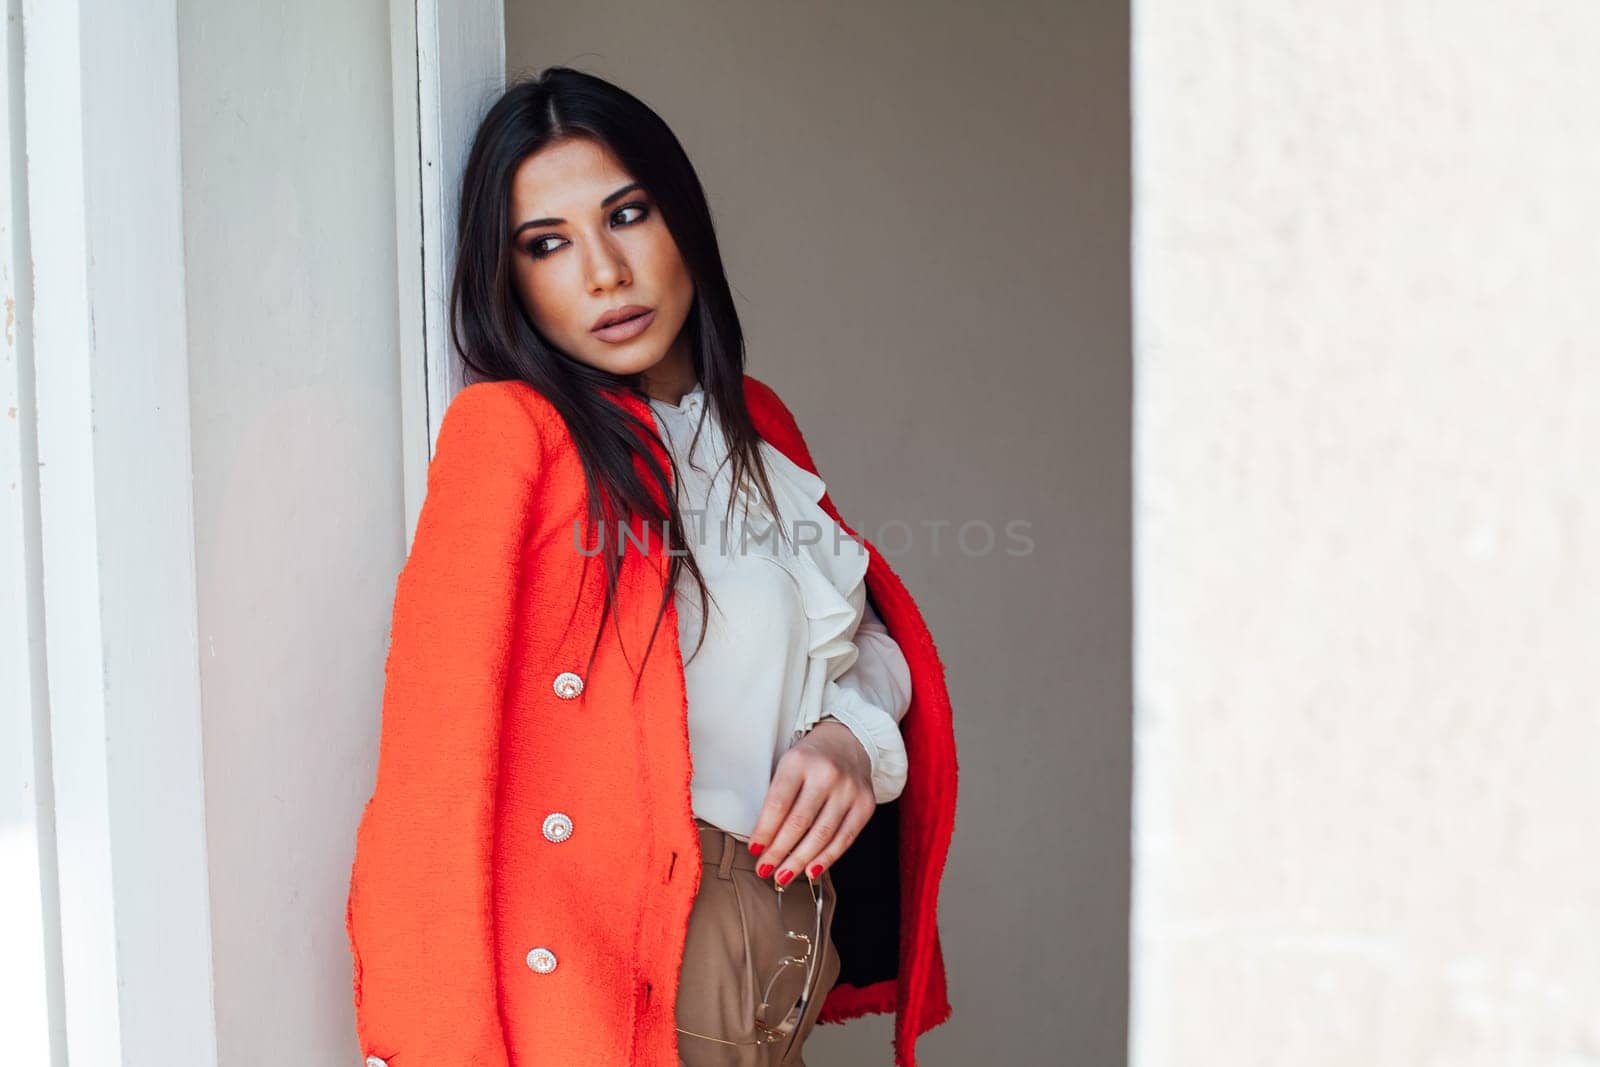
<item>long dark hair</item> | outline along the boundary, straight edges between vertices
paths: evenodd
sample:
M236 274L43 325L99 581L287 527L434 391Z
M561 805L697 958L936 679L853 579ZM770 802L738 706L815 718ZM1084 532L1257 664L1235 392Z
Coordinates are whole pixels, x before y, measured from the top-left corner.
M450 289L450 326L454 344L479 380L522 379L543 395L565 419L581 461L587 487L587 525L602 530L605 601L585 673L592 668L606 619L613 609L620 570L630 537L604 535L637 521L665 530L672 563L635 684L635 691L684 565L689 568L698 587L702 619L707 619L709 589L686 541L672 480L647 444L657 430L603 395L608 389L648 399L638 375L618 375L575 360L550 344L535 328L513 286L510 200L513 175L526 157L561 139L586 136L606 145L653 198L693 280L695 295L687 323L694 369L727 440L732 476L731 508L742 480L752 475L774 517L778 513L744 397L744 336L731 296L705 194L690 160L664 120L635 96L601 78L558 65L513 82L489 110L477 129L462 179L455 268ZM640 478L635 460L642 459L650 482ZM585 579L591 542L585 534ZM703 626L695 653L703 644L708 627Z

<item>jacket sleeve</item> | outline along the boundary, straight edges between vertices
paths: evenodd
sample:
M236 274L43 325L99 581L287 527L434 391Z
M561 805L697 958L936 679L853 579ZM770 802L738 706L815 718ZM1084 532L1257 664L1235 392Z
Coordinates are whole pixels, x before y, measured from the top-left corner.
M411 549L397 580L386 661L376 782L358 827L345 917L353 960L356 1025L363 1055L394 1059L391 1067L507 1067L508 1055L498 1009L492 916L492 857L499 736L524 532L535 497L540 442L530 412L504 382L469 385L452 400L444 416Z

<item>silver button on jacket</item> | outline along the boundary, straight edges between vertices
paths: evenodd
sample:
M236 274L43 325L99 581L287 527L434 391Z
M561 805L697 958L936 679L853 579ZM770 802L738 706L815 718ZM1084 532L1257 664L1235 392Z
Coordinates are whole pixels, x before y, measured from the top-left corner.
M365 1067L388 1067L387 1061L380 1057L376 1056L368 1056L365 1060Z
M547 816L543 822L542 830L546 839L554 843L559 843L565 841L571 836L573 829L573 823L569 816L561 812L553 812Z
M527 954L526 961L530 969L540 974L548 974L555 969L557 962L554 953L544 947L535 947Z
M553 687L556 695L564 699L574 699L582 692L584 685L583 679L576 673L568 671L557 675L554 680Z

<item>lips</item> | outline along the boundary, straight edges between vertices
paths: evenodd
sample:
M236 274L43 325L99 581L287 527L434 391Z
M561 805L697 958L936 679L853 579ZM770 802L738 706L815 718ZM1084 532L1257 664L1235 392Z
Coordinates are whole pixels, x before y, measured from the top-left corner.
M628 305L605 313L591 330L592 337L607 343L620 344L630 341L646 332L653 322L656 314L655 310L634 305Z
M600 316L591 327L592 331L598 331L638 317L649 312L652 309L638 305L625 305L607 311Z

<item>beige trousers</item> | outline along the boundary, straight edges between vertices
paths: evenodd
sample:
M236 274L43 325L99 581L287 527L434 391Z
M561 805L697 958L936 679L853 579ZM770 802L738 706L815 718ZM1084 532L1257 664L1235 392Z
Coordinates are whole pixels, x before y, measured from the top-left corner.
M779 960L802 947L784 935L773 878L757 878L755 869L762 860L751 855L746 842L698 817L703 872L689 922L677 1002L677 1026L701 1035L741 1042L752 1042L759 1036L754 1021L755 1004ZM814 1027L824 998L838 979L840 963L830 934L835 902L830 870L825 869L819 883L824 891L823 936L810 1002L800 1023L788 1038L771 1043L730 1045L680 1032L677 1036L681 1067L805 1067L801 1046ZM816 914L803 871L786 886L785 913L796 918ZM796 929L810 934L812 928L796 921Z

